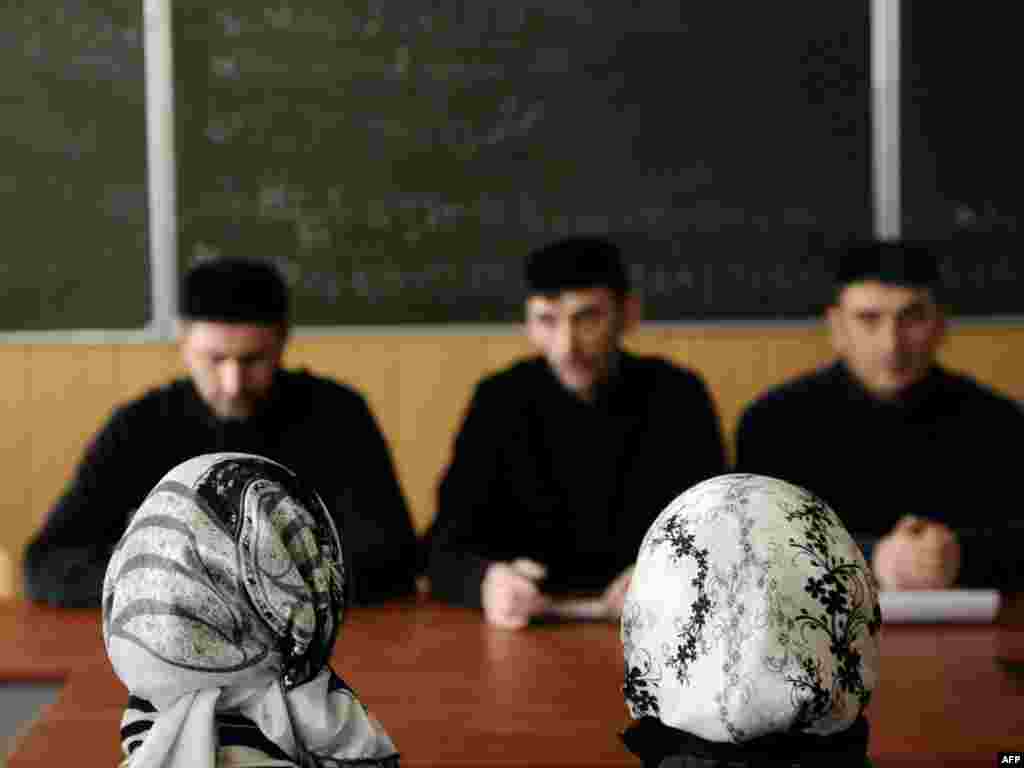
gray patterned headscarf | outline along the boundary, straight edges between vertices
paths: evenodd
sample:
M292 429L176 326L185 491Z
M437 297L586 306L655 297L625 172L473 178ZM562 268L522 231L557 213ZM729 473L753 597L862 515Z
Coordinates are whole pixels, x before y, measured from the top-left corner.
M859 549L834 512L811 493L779 480L753 475L732 474L703 481L676 498L653 523L642 542L623 612L621 630L626 666L624 693L633 718L649 718L708 742L743 744L770 734L803 734L825 737L841 733L859 720L878 678L880 614L875 583Z
M397 754L385 732L327 666L340 625L344 604L344 575L339 535L322 501L283 466L261 457L247 454L209 454L181 463L160 481L134 515L109 564L103 592L103 633L111 664L132 695L121 731L139 737L126 739L127 766L213 766L219 755L216 723L222 714L239 715L258 726L263 738L299 766L391 763Z

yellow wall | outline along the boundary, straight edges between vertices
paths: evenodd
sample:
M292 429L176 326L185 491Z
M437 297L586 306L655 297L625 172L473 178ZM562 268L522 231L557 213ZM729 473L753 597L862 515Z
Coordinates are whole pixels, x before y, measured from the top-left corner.
M114 405L182 372L174 344L40 345L0 344L0 464L4 472L4 492L0 500L0 545L16 559L70 474L90 435L103 422ZM288 349L287 364L338 378L358 388L367 396L389 440L417 527L422 530L434 515L433 487L448 457L451 439L476 379L529 351L519 334L463 335L361 334L297 337ZM662 355L701 371L716 398L724 427L730 437L742 406L761 391L829 359L829 344L821 326L790 328L641 328L626 343L637 352ZM966 371L1013 397L1024 400L1024 327L971 326L954 329L941 352L944 364Z

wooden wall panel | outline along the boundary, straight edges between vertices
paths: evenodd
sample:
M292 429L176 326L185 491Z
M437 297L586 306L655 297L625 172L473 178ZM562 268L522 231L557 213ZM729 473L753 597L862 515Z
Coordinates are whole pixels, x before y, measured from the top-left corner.
M183 372L176 345L46 345L0 345L0 420L0 456L9 485L0 503L0 544L16 563L25 543L64 486L87 441L116 405ZM528 345L519 331L488 334L362 334L297 337L290 346L285 363L344 381L365 394L389 442L418 529L424 530L435 513L435 486L450 454L452 440L478 378L530 352ZM831 360L831 351L822 325L801 327L757 328L644 327L627 339L627 347L641 354L659 354L700 372L714 395L727 439L731 439L742 406L770 386ZM955 326L941 351L942 362L952 368L966 371L1010 396L1024 401L1024 327Z
M29 347L22 345L0 345L0 440L0 464L3 468L4 493L0 497L0 552L6 553L6 558L0 555L0 567L5 570L0 579L8 582L5 590L15 588L19 581L17 564L20 560L21 550L35 526L35 517L31 513L31 461L29 453L29 415L24 411L29 389L29 369L26 363Z
M954 329L945 342L940 352L940 359L948 366L968 373L989 386L995 388L1024 403L1024 327L998 328L983 326L969 326Z
M436 511L436 484L449 459L453 437L461 421L474 387L482 372L481 365L486 360L487 340L479 336L423 337L410 336L401 340L399 348L401 363L399 410L399 430L393 444L416 527L422 531L428 526Z
M121 403L134 399L150 389L164 384L173 379L185 375L185 368L178 351L177 345L172 343L158 344L144 344L120 345L115 348L115 360L114 381L111 388L111 402Z
M110 395L115 390L117 345L38 345L30 348L26 357L29 381L22 428L28 431L30 499L31 521L38 524L70 477L73 468L82 454L88 440L109 414L115 401Z

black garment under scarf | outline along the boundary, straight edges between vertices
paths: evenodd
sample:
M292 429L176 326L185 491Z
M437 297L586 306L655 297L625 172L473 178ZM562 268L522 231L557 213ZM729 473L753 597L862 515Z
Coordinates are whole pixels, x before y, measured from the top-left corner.
M713 742L665 725L655 718L647 717L637 721L620 735L627 749L641 759L644 768L659 768L667 759L671 768L821 768L863 768L868 765L867 752L869 730L867 720L861 715L848 730L829 736L820 736L804 733L770 734L739 744L728 742Z

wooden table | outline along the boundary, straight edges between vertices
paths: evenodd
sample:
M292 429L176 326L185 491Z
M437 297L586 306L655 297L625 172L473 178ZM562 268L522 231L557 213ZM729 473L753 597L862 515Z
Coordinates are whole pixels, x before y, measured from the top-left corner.
M334 654L334 666L384 724L401 751L405 766L478 765L640 765L620 744L616 734L628 722L621 692L622 659L617 627L609 624L545 624L516 633L485 627L478 613L422 601L351 611ZM869 710L872 732L870 752L878 768L903 765L994 766L996 751L1024 749L1024 678L996 659L1003 656L1024 663L1024 625L884 626L882 681ZM17 602L0 605L0 680L66 680L60 696L20 742L9 762L9 768L40 765L115 766L119 758L118 727L126 692L107 664L100 636L98 611L58 611Z

